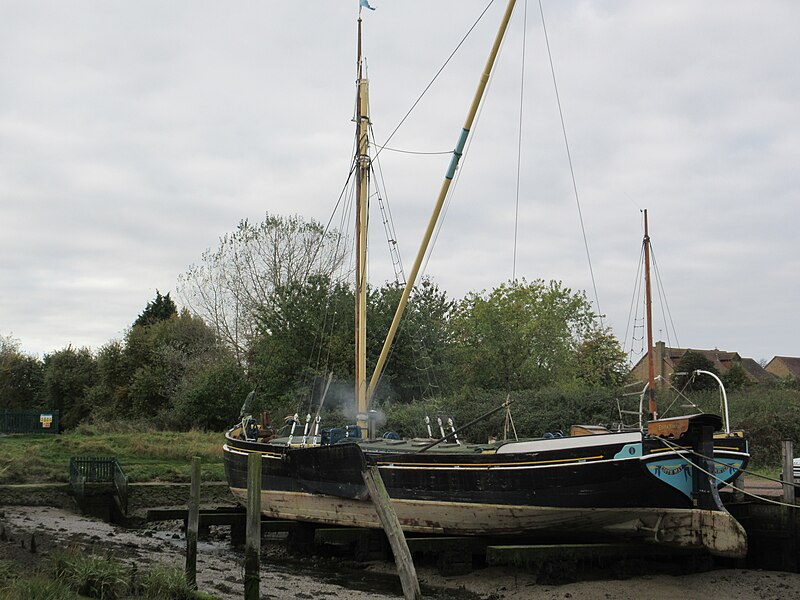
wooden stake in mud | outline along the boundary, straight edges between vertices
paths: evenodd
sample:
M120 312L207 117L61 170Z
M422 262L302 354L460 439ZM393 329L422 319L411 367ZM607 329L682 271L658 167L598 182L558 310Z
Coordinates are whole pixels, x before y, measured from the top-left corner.
M201 476L200 467L201 461L200 457L193 457L191 465L191 476L190 495L188 505L188 513L186 527L186 536L187 546L185 571L187 583L195 590L197 586L196 581L196 568L199 521L200 487L200 480Z
M793 463L793 442L790 440L785 440L782 442L783 460L783 502L787 504L795 504L795 495Z
M391 504L389 496L377 466L365 466L362 471L363 478L389 541L393 552L405 599L410 600L421 600L422 597L412 557L404 536L399 520Z
M260 600L260 552L261 530L261 471L262 457L260 453L254 452L248 456L246 541L245 555L244 596L245 600Z

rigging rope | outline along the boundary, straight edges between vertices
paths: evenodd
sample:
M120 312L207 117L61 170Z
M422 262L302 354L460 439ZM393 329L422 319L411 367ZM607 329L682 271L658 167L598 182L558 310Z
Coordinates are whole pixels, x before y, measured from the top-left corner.
M425 273L445 220L454 195L459 183L461 174L465 166L470 155L470 149L473 142L477 139L478 135L479 126L486 100L490 94L491 88L494 81L496 69L492 69L489 75L483 99L479 106L472 125L471 134L468 138L458 167L456 171L445 202L430 243L425 260L422 266L421 274ZM506 38L505 35L501 41L501 45L498 52L498 60L505 47ZM490 5L484 10L488 10Z
M767 503L796 509L800 508L797 504L791 504L773 500L752 493L728 483L724 480L716 475L702 468L694 462L690 461L693 467L724 485L732 487L746 495ZM691 454L703 458L712 462L730 467L728 464L717 460L712 457L708 457L698 453L691 449L674 444L663 438L658 438L666 446L679 454ZM771 478L753 473L751 474L769 479ZM741 469L736 469L743 473L749 473ZM791 485L798 487L795 483Z
M657 286L659 290L659 297L662 302L662 317L666 325L668 323L672 330L675 340L676 346L680 348L680 344L667 300L656 259L655 253L652 249L652 243L651 246L651 252L654 268L656 275ZM669 328L667 328L668 342L669 340ZM666 314L664 314L664 310L666 307ZM667 314L669 318L667 320Z
M376 147L380 149L380 151L386 150L392 152L404 154L417 155L452 155L452 150L442 151L432 151L428 152L404 150L393 148L386 146L382 146L375 144Z
M521 169L521 162L523 131L524 83L526 48L527 26L527 11L528 5L527 0L525 0L523 7L523 22L522 53L520 81L518 148L516 180L515 210L514 221L513 251L512 264L512 281L516 281L516 269L517 247L519 215L519 200Z
M545 19L541 0L539 0L539 5L546 45L551 71L565 145L576 203L588 262L598 315L601 327L604 327L603 320L591 259L581 208L568 139L558 87Z
M640 252L633 293L632 296L623 344L623 351L627 342L632 320L633 322L634 331L633 335L635 336L635 328L636 314L634 314L635 309L638 305L641 287L641 275L643 267L644 243L640 247ZM633 344L632 342L629 355L632 355L633 351Z
M434 76L421 93L382 145L378 146L380 148L373 159L377 158L383 149L393 137L404 123L449 63L487 12L494 2L494 0L490 0L478 17L439 69Z

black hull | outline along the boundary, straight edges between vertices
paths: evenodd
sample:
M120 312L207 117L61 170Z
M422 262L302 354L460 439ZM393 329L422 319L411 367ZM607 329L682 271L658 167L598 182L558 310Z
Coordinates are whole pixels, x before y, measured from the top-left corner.
M365 465L377 465L404 531L480 535L579 532L639 537L686 547L706 547L725 556L740 556L747 544L743 529L721 506L716 486L691 471L687 450L700 448L695 433L668 445L640 433L615 433L548 440L533 440L492 446L467 446L423 452L407 447L400 449L387 443L353 442L330 446L288 447L282 442L259 443L240 440L229 432L225 449L225 469L229 485L236 496L245 498L248 456L255 452L262 454L262 511L271 516L319 523L380 528L361 475ZM725 454L725 479L731 481L747 463L747 440L734 437L715 442L714 456ZM728 532L722 535L703 536L709 528ZM712 444L707 426L705 444ZM713 460L703 468L714 469Z
M624 444L608 447L603 458L587 462L577 462L570 452L558 452L543 460L554 463L546 466L520 465L532 461L528 454L458 456L458 465L453 465L453 455L396 454L389 457L376 453L364 452L366 462L377 464L391 498L437 502L463 502L481 504L519 505L564 508L691 508L691 499L677 489L659 482L649 475L642 460L633 459L614 460L613 456ZM272 448L262 462L262 488L288 492L307 492L354 499L365 499L368 494L361 478L360 462L344 461L342 447L299 449ZM225 468L229 486L246 489L247 456L254 448L241 453L225 452Z

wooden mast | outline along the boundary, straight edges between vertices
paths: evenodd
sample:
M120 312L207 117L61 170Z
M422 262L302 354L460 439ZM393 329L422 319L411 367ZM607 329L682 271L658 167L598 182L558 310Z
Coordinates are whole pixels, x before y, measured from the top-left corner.
M355 343L355 391L357 415L356 420L363 434L367 433L368 424L367 415L366 351L366 312L367 290L367 238L370 161L368 145L368 136L369 120L368 81L365 77L363 66L362 47L362 20L359 15L358 24L358 45L357 120L357 167L356 192L356 230Z
M393 341L431 239L460 159L463 153L467 139L492 71L502 41L515 6L515 0L509 0L508 4L482 74L474 97L443 182L432 214L418 251L415 261L408 277L398 306L370 381L367 396L368 401L372 398L380 378Z
M647 211L645 208L644 213L644 257L646 316L646 326L648 351L647 355L648 367L648 411L652 420L657 419L656 393L654 371L654 354L652 330L652 303L651 288L650 265L650 240L649 236Z

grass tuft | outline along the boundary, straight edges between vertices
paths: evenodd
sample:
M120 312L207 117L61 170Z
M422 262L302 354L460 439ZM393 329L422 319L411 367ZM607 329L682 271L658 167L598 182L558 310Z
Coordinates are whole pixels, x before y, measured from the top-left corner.
M158 565L145 574L137 591L137 595L143 599L152 600L192 600L197 598L197 594L187 583L184 571L176 566Z
M35 575L30 577L22 577L13 581L6 587L0 588L0 600L76 600L80 597L64 582L42 575Z
M116 600L124 595L128 587L127 573L124 565L108 556L104 556L92 554L83 554L74 550L55 554L52 558L53 569L56 579L60 580L81 595L100 600Z

